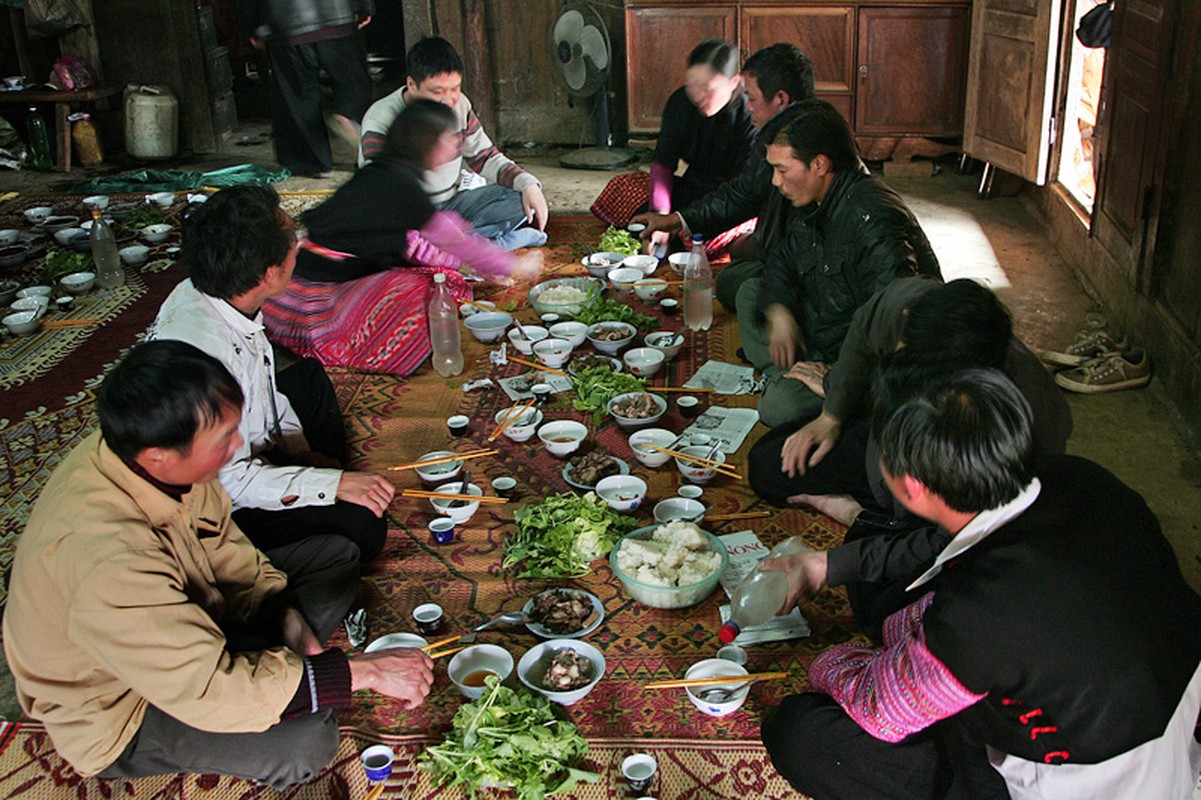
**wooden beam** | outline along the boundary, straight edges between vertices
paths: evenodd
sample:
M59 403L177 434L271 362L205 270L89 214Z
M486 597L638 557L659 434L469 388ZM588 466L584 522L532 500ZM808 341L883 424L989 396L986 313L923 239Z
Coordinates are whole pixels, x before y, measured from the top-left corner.
M493 80L487 56L487 41L482 0L462 0L462 11L464 22L463 36L464 40L463 56L467 73L464 77L465 90L472 103L474 109L485 129L495 138L495 119L493 97L495 84Z

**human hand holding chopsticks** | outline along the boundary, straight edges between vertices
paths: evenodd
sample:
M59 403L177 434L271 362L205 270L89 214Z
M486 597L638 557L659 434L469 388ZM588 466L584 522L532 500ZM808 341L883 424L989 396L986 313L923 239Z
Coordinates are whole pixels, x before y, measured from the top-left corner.
M399 700L402 708L411 709L421 704L428 695L433 682L433 661L426 653L414 648L391 648L347 657L351 672L352 690L370 689Z

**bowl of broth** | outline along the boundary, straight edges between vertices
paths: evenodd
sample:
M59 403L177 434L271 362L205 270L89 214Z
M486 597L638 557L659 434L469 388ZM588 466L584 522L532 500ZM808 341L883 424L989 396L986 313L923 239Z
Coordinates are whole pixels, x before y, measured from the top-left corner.
M495 675L501 683L508 678L514 668L514 659L505 649L496 645L484 644L469 646L454 655L448 665L448 675L463 696L471 700L478 700L484 692L486 678Z

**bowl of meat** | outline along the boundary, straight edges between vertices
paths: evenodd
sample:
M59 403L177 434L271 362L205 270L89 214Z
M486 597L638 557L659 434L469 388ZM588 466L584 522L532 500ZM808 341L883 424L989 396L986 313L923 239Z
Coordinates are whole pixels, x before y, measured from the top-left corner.
M527 617L526 628L543 639L572 639L582 637L597 629L604 619L604 605L597 596L587 591L565 588L559 588L541 592L528 601L523 610Z
M620 266L626 257L622 253L610 252L599 252L584 257L581 262L588 270L592 276L604 279L610 271Z
M613 475L629 474L629 467L626 462L598 450L592 450L586 454L574 456L564 467L562 475L568 484L575 488L592 491L603 478Z
M592 691L603 676L606 668L605 660L601 651L589 643L574 639L553 639L535 646L526 652L519 661L517 667L518 676L523 684L554 702L567 706L576 703Z
M596 350L607 355L615 355L631 343L636 334L636 328L628 323L617 321L602 321L593 325L588 329L586 337Z
M608 410L620 426L627 428L645 427L657 423L667 410L667 401L660 396L644 392L630 392L618 395L609 401Z

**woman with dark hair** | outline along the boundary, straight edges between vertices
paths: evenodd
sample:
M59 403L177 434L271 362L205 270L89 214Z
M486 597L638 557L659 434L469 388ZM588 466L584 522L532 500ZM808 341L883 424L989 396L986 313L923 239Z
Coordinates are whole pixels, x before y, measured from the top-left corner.
M685 85L674 91L665 104L655 152L649 175L638 173L618 176L611 181L592 206L593 213L610 224L624 228L632 215L648 209L666 214L701 197L735 176L752 150L757 135L746 105L738 63L738 49L733 45L720 39L708 39L696 46L689 55ZM681 161L687 165L686 172L676 175Z
M421 174L455 156L454 117L450 109L434 101L416 100L403 110L387 134L383 154L362 168L328 200L301 216L307 230L287 293L264 304L265 321L274 341L329 365L347 366L366 371L408 375L431 353L425 307L432 272L446 272L448 285L457 299L471 298L471 291L461 271L466 269L494 284L533 281L541 271L542 255L538 250L514 256L478 234L455 212L437 210L419 184Z

